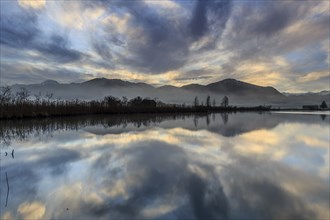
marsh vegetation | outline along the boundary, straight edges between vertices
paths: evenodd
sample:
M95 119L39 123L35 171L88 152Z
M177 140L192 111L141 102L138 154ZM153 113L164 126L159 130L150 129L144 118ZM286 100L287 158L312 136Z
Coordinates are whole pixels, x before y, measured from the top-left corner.
M119 98L112 96L107 96L99 100L82 100L76 99L70 100L54 99L52 94L46 94L43 96L40 94L31 95L27 89L23 88L15 94L12 94L9 87L5 87L1 89L0 98L0 105L1 109L0 114L0 119L31 118L57 116L69 116L95 114L120 114L143 113L181 113L216 112L255 111L260 111L271 110L271 106L239 107L229 105L229 98L225 95L221 100L220 105L216 105L215 98L211 103L211 97L207 96L205 102L199 100L197 96L193 99L193 104L188 104L184 103L180 104L168 104L156 99L137 97L130 99L126 97Z

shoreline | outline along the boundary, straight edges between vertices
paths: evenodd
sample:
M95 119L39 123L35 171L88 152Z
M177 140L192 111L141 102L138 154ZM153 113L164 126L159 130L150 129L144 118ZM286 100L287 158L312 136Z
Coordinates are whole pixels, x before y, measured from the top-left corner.
M295 108L273 108L264 106L246 107L238 107L234 106L222 107L209 107L205 106L191 107L171 106L161 107L129 107L125 106L120 107L116 106L102 109L78 109L81 111L74 112L75 108L66 108L67 112L62 112L56 111L56 107L49 111L40 111L42 110L37 108L30 112L24 112L18 111L11 114L4 114L4 109L1 109L0 121L4 120L37 119L51 118L62 117L67 117L101 115L105 116L108 115L123 115L146 114L193 114L204 113L208 114L213 113L225 113L248 112L292 112L296 111L303 112L323 112L330 111L330 109L324 109L310 110Z

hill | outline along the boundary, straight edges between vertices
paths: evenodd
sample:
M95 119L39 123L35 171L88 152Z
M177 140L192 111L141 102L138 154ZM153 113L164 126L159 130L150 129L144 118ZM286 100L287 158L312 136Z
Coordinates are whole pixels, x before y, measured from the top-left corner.
M72 99L97 100L110 95L120 98L124 96L128 98L132 98L137 96L155 98L167 103L171 103L182 104L182 103L191 104L196 95L200 101L205 103L206 98L209 94L212 100L215 99L216 104L220 104L221 100L224 96L228 96L232 105L244 106L269 105L284 107L295 107L307 104L320 104L323 99L328 103L330 95L326 92L302 94L283 94L273 87L265 87L252 84L233 79L226 79L206 85L191 84L179 87L168 85L162 86L157 88L151 85L144 83L135 83L118 79L96 78L85 82L77 83L63 84L53 80L47 80L38 84L29 84L31 85L18 84L11 86L12 91L14 94L22 88L26 88L32 96L40 93L43 97L47 94L53 94L53 98L68 99Z

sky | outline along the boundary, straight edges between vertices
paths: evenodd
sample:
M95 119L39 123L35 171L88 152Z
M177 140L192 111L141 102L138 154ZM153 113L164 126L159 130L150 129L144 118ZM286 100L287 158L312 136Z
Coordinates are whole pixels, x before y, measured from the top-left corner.
M0 48L0 86L19 83L28 84L38 83L50 79L63 83L80 82L99 77L122 79L133 82L145 82L155 86L170 85L180 86L193 83L204 85L228 78L232 78L262 86L272 86L283 92L300 92L330 90L329 57L329 45L330 5L329 1L301 0L258 1L246 0L119 0L115 1L97 0L92 1L30 0L0 0L1 15Z

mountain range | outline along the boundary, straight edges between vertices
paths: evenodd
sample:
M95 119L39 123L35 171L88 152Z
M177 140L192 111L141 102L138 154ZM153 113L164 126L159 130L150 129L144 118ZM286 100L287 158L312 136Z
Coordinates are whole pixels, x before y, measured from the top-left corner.
M200 101L205 103L206 97L210 94L211 100L215 99L216 104L220 104L222 98L225 96L229 97L229 101L231 105L245 106L266 105L289 107L295 107L307 104L314 105L319 105L324 99L329 105L330 95L329 91L323 91L319 93L292 94L288 93L282 93L273 87L265 87L252 84L233 79L227 79L206 85L191 84L180 87L172 86L168 85L157 87L144 83L137 83L125 81L118 79L95 78L81 83L75 83L63 84L53 80L47 80L38 84L17 84L10 86L14 94L22 88L26 88L32 96L40 93L43 97L47 94L53 94L53 98L70 99L82 99L87 100L96 99L102 99L106 96L112 95L120 98L124 96L130 99L137 96L154 98L162 101L168 103L182 104L183 103L191 105L196 95Z

